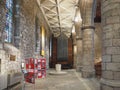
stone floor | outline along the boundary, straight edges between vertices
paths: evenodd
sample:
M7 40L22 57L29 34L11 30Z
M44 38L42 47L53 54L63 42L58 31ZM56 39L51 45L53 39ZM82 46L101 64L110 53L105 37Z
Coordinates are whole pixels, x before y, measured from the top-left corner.
M99 85L100 87L99 82L100 81L94 78L90 79L85 79L81 78L81 74L77 72L74 70L64 70L68 73L65 75L51 75L47 74L47 77L43 79L36 79L36 83L35 84L31 84L27 83L26 82L24 90L99 90ZM47 71L48 74L51 70L48 70L50 71Z

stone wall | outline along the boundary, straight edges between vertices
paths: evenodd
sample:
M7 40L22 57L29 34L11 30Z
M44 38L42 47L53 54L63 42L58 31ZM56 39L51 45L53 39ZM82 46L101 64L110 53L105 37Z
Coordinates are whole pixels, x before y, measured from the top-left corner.
M0 0L0 48L4 48L2 47L2 43L3 31L5 27L5 13L6 15L5 11L6 9L5 8L5 4L4 0Z
M20 17L20 28L21 36L20 34L21 38L21 43L20 47L22 55L23 60L25 58L33 57L34 56L35 48L34 43L35 45L35 15L34 10L35 2L36 1L32 0L27 1L29 0L23 0L21 3L21 4L20 8L21 6Z
M50 46L49 39L50 38L49 34L45 33L47 34L46 37L47 35L46 40L45 52L46 64L47 70L49 67L49 56L50 58L49 51L50 53L49 48L49 44Z
M0 49L0 57L1 61L0 70L1 68L0 73L0 90L1 90L7 87L7 71L6 64L8 64L8 61L5 57L5 51Z
M5 28L6 15L5 8L5 2L1 2L5 0L0 0L0 41L0 45L4 45L4 47L0 46L0 56L1 62L0 69L0 90L7 88L7 76L10 75L14 76L14 73L15 74L21 72L21 59L23 62L25 58L34 57L35 57L35 42L36 44L35 35L35 18L38 17L40 23L38 24L41 26L45 25L44 26L46 31L46 44L47 44L45 48L46 52L47 64L48 69L49 67L48 68L49 59L49 34L50 36L49 28L43 17L43 15L40 10L36 2L36 0L21 0L20 5L20 15L18 19L20 22L18 26L19 26L20 34L17 34L20 39L19 45L19 49L18 49L11 43L7 43L3 42L3 36L2 38L3 33L1 33ZM10 55L15 55L16 57L16 61L10 61ZM18 79L19 77L16 76ZM15 79L14 77L12 78ZM22 80L21 78L20 80ZM14 83L13 81L12 83Z
M31 57L34 57L35 55L34 56L35 52L35 42L36 44L35 39L35 19L37 16L39 23L39 25L40 27L44 25L46 33L47 33L47 37L49 38L49 29L47 24L46 23L42 13L41 13L40 9L35 0L22 0L21 4L21 8L20 21L20 25L21 39L21 43L20 48L21 46L20 50L21 49L23 59ZM49 43L48 44L49 46Z
M101 90L120 90L120 0L102 0L102 30L103 28L102 38L103 42L102 43L103 48L102 57L102 73L101 86Z

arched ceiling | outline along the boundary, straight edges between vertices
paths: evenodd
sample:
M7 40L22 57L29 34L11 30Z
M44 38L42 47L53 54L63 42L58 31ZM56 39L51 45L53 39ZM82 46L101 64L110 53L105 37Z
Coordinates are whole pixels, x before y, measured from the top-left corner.
M76 10L76 6L78 2L78 0L37 0L37 2L43 14L44 15L47 22L50 28L50 29L56 37L60 35L60 32L62 32L67 36L69 37L71 34L72 27L74 22L73 21L75 17Z

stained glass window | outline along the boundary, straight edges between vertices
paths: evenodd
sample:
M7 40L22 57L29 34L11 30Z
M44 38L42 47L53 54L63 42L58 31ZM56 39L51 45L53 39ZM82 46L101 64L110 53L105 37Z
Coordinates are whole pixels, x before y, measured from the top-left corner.
M7 42L11 42L12 40L12 34L13 26L12 28L13 22L13 0L6 0L6 12L7 10L6 15L6 28L5 29L7 36L5 40Z

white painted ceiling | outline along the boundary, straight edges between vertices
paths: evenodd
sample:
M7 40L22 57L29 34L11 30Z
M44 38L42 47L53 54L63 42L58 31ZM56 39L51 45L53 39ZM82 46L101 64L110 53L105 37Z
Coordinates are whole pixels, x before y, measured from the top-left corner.
M62 31L66 36L70 37L69 36L71 35L72 27L74 23L73 21L74 21L76 10L76 6L78 2L78 0L37 0L37 1L44 16L50 28L50 29L56 38L57 37L58 37Z

